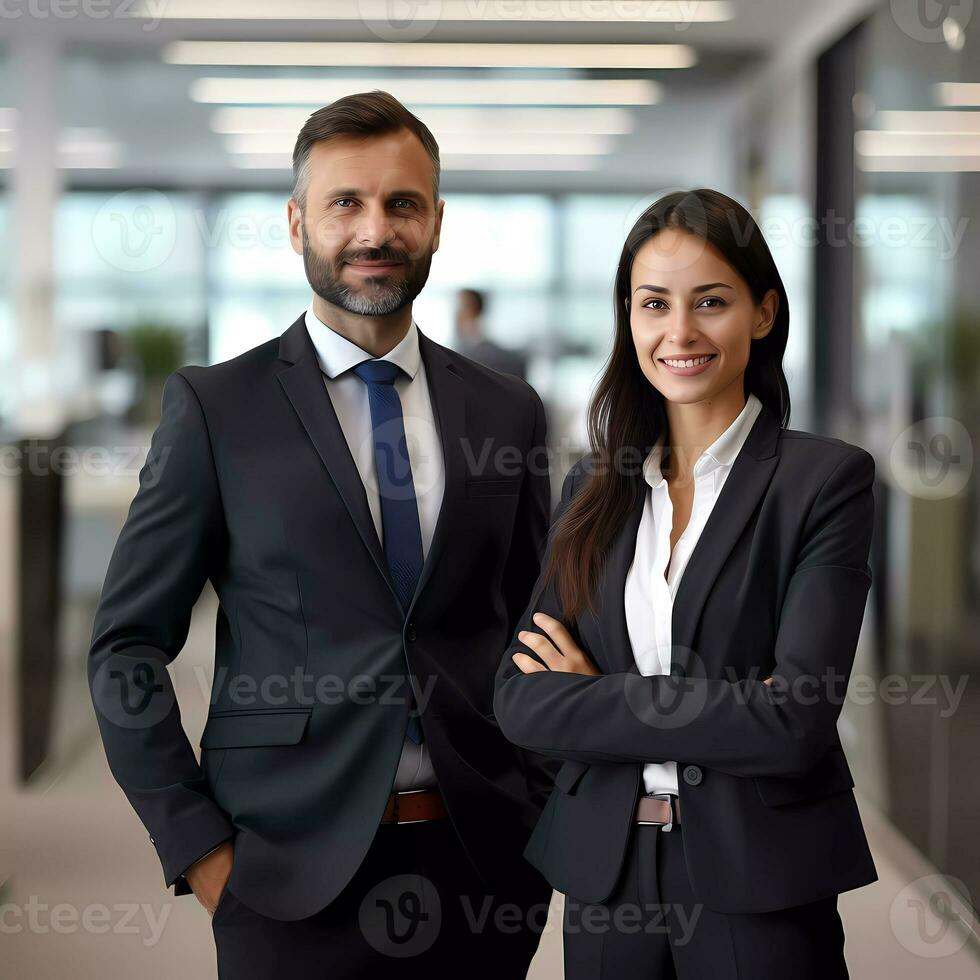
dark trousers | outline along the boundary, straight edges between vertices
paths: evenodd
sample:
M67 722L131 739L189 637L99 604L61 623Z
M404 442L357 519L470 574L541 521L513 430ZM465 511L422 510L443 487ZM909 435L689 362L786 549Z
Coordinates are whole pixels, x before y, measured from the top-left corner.
M219 980L278 980L285 977L337 980L392 977L401 980L465 977L523 980L545 924L552 891L543 880L529 875L504 892L490 893L469 860L448 817L419 823L381 826L358 872L340 895L317 914L297 921L280 921L257 914L226 889L211 920L216 945Z
M607 903L587 905L567 895L563 923L565 980L746 980L846 980L848 974L843 954L844 935L835 896L801 906L760 914L725 914L708 909L694 900L685 862L683 830L677 825L667 833L652 825L635 826L622 875ZM724 868L717 868L717 874L730 873Z

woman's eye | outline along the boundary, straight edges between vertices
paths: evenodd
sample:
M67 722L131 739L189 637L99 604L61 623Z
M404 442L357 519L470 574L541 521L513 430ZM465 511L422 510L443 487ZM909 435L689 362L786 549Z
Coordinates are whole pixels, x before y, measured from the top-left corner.
M717 306L725 306L725 301L718 297L708 297L703 300L701 304L714 303L719 305Z
M649 300L643 304L644 308L655 309L659 310L666 307L653 307L651 304L657 303L664 304L664 301L659 299L653 299Z

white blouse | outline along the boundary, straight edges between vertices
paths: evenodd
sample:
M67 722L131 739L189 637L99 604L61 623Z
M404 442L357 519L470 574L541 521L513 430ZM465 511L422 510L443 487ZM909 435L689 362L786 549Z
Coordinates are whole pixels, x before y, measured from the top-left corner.
M626 578L624 599L629 638L639 672L645 676L669 673L671 658L673 601L686 566L734 462L762 408L762 402L751 392L742 410L725 431L700 455L693 468L695 487L690 520L671 553L670 538L673 521L673 508L666 481L661 472L662 439L650 452L644 462L643 472L649 487L638 529L634 557ZM676 762L651 763L643 766L645 793L678 793Z

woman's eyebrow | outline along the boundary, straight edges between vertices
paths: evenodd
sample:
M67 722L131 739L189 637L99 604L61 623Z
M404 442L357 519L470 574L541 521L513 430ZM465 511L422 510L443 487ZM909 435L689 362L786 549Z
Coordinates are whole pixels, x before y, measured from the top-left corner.
M729 284L721 282L714 282L693 287L691 293L697 293L720 287L724 288L735 289ZM649 284L641 284L634 289L634 293L642 289L658 293L669 294L670 290L666 287Z

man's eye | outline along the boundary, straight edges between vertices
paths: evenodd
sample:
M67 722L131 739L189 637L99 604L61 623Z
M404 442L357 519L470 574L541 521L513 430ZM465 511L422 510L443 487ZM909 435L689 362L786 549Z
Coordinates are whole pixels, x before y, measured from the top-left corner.
M346 198L342 199L339 199L334 203L338 206L343 207L347 207L354 204L353 199Z
M412 202L406 199L397 199L392 202L393 206L400 209L410 208L410 207L414 206Z

